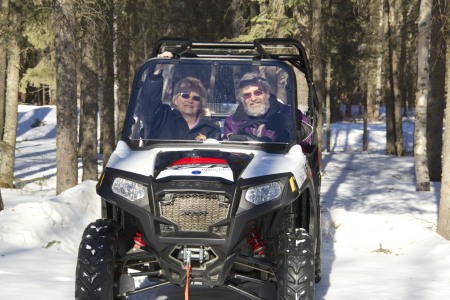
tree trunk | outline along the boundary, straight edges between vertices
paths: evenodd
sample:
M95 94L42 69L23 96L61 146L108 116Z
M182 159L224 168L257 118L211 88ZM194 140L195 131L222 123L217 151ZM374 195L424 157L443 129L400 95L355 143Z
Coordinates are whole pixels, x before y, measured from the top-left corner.
M383 74L383 67L386 61L388 61L384 59L383 53L385 49L386 43L382 40L386 35L384 34L385 26L384 22L385 18L384 3L385 0L378 0L378 8L379 24L375 26L377 27L376 34L378 37L376 40L376 54L377 52L376 59L376 83L375 102L373 112L373 119L377 121L380 119L379 112L380 114L380 107L384 88L383 85Z
M122 29L117 31L118 40L117 41L117 67L118 95L118 110L117 115L118 115L117 126L118 130L116 134L120 134L125 120L127 106L129 99L129 93L130 79L129 81L130 59L130 25L131 11L129 8L130 5L128 1L120 0L118 5L120 5L117 9L117 27Z
M414 144L415 174L416 172L416 189L419 191L429 191L430 187L427 157L427 138L426 134L427 114L427 103L430 86L429 79L429 55L430 47L431 25L432 0L421 0L420 7L420 16L418 22L418 44L417 48L418 66L418 74L415 119Z
M7 63L6 50L5 52L6 46L5 41L0 39L0 141L3 137L4 128L5 114L6 93L5 95L6 89L6 70L7 66L6 61ZM5 0L0 0L0 24L6 24L8 13L8 9L9 1Z
M390 36L391 34L389 18L389 13L384 14L384 23L386 42L385 61L387 62L385 66L384 87L384 95L386 111L386 154L391 155L396 154L395 140L394 107L394 95L392 91L391 73L392 73L391 46L391 40ZM388 4L389 10L391 10L391 8Z
M440 204L439 209L437 229L438 234L450 241L450 130L445 130L444 135L444 139L442 152L443 156L442 167L443 171L441 183ZM446 43L446 72L445 83L447 92L446 99L445 128L450 128L450 91L450 67L450 38L447 38ZM443 12L441 17L450 15L450 5L447 4L446 11Z
M374 121L374 112L376 100L376 84L375 86L376 80L376 68L375 53L372 53L368 59L367 66L368 70L367 77L366 90L367 88L366 95L366 105L367 117L369 121ZM374 50L376 51L376 47L375 45Z
M244 11L239 8L242 4L242 0L231 0L230 7L231 13L233 17L232 18L231 26L232 38L235 38L244 33L243 30L245 27L245 17L243 12Z
M397 49L395 53L396 67L393 78L394 85L395 103L394 102L395 110L396 151L397 156L403 156L406 154L403 131L403 116L402 107L407 107L403 105L406 100L405 93L403 88L405 79L405 74L404 70L405 66L405 42L407 29L405 23L406 15L403 15L405 4L404 0L397 0L395 3L395 13L397 17L396 27L395 25L397 44Z
M115 143L115 136L114 109L115 105L114 88L114 64L113 41L114 29L113 31L114 7L113 0L106 0L106 23L104 29L105 34L104 35L103 49L105 68L103 87L104 87L103 94L102 120L101 129L102 127L103 147L103 165L105 166L114 149Z
M324 62L324 47L325 40L322 38L325 36L323 28L322 11L322 5L321 0L313 0L312 5L313 9L311 34L312 38L312 50L313 48L312 59L313 78L316 88L318 103L318 117L317 124L319 150L323 148L323 102L325 98Z
M402 119L402 103L399 64L399 55L401 48L399 45L400 38L399 31L400 26L398 25L399 17L398 19L400 5L398 0L389 0L389 32L390 30L389 46L391 73L390 82L393 95L393 107L394 111L393 116L393 124L395 144L395 154L402 157L405 153L403 138Z
M362 97L364 97L363 104L363 146L362 144L363 151L368 151L368 108L369 104L368 104L370 96L369 93L372 90L367 87L373 83L366 82L366 86L365 95L363 93ZM365 65L366 66L361 69L368 71L369 73L371 61L370 63L369 59L365 64Z
M430 91L428 99L427 112L427 155L430 181L440 181L442 173L442 161L441 157L443 140L442 141L444 112L445 108L445 57L446 49L444 32L445 24L444 14L440 14L445 8L445 1L436 1L433 6L432 15L432 21L430 53ZM449 0L446 5L450 5Z
M0 140L2 140L4 129L5 112L6 94L5 95L6 89L6 53L4 50L3 45L0 45Z
M74 28L75 28L73 0L55 0L54 5L55 19L54 23L55 43L56 65L56 89L57 107L56 164L57 172L56 193L58 194L78 184L77 132L77 91L75 41Z
M0 191L0 211L2 211L4 209L4 205L1 192L1 188Z
M331 87L331 47L328 47L327 53L328 59L327 57L326 72L327 73L326 80L326 132L326 136L327 152L331 152L331 97L330 93Z
M382 101L383 89L384 91L383 82L383 67L384 63L383 56L382 52L380 50L377 60L376 84L375 99L375 101L373 111L373 120L376 121L380 120L380 108Z
M386 155L392 155L396 154L395 139L394 116L394 105L393 96L391 92L391 84L389 79L390 69L390 64L388 63L386 67L386 73L384 85L384 93L386 112L385 120L386 124Z
M327 21L325 24L326 28L326 39L327 43L326 52L327 59L326 60L326 96L325 100L326 114L326 136L327 152L331 152L331 92L331 83L332 79L331 72L332 65L331 44L331 36L329 33L332 27L332 0L329 0L328 5L324 10Z
M365 112L367 112L367 117L368 121L374 121L374 109L376 101L376 83L377 67L376 62L378 57L379 50L378 48L380 44L378 41L379 40L377 32L380 21L378 13L378 9L379 4L375 1L371 1L369 7L369 18L366 27L369 35L368 40L368 55L365 55L365 57L367 68L367 74L365 75L367 79L365 83L366 89L366 103Z
M16 134L18 118L18 98L19 82L20 58L21 50L16 39L13 37L10 41L8 51L6 94L5 121L2 156L0 170L0 187L13 188L15 154L16 140ZM18 26L18 17L17 12L12 12L11 22L11 26Z
M97 123L98 103L97 99L98 95L98 83L97 62L95 45L96 41L95 29L97 24L93 24L92 17L88 18L82 17L81 26L83 31L81 41L80 91L80 101L81 105L80 116L80 125L79 152L82 158L82 181L98 179L98 168L97 163L98 159L97 146Z
M308 30L310 22L309 6L308 2L304 2L296 5L292 8L292 16L295 20L296 25L293 30L293 37L298 40L302 42L307 49L307 52L310 48L310 31ZM331 0L330 1L331 6Z
M272 19L277 21L275 23L274 33L275 33L274 37L282 38L286 36L286 34L284 30L286 28L287 24L287 18L285 18L285 1L283 0L272 0L268 2L269 10L269 15L270 13Z

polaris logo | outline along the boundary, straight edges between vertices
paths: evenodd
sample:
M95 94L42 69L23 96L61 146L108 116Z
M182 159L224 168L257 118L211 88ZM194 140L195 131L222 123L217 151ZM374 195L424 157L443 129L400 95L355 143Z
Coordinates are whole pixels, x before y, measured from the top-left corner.
M181 210L181 215L184 216L205 216L209 214L207 210L206 209L198 208L187 208Z

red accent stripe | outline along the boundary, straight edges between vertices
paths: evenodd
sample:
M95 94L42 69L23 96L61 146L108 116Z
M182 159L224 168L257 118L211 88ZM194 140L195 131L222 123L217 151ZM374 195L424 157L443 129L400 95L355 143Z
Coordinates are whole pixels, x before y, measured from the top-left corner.
M182 165L195 164L223 164L227 165L227 163L225 159L219 158L196 157L190 157L186 158L182 158L172 163L170 166Z

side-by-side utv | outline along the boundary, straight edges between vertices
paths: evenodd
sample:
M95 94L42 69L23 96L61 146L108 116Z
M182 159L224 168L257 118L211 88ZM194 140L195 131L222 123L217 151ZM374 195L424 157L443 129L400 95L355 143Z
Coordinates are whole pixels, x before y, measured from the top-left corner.
M196 42L180 38L163 38L155 46L151 58L138 69L133 84L126 119L121 137L97 184L97 193L101 196L103 207L102 218L89 224L83 234L77 261L75 299L124 299L128 296L170 285L208 287L224 287L252 299L314 299L315 282L321 280L320 161L321 156L317 136L317 100L308 60L302 44L293 39L259 39L248 43L226 42ZM204 87L206 101L202 118L220 129L220 134L214 138L203 135L191 138L166 137L159 132L174 124L161 125L160 106L165 104L170 113L176 82L187 77L198 78ZM245 73L257 73L269 84L271 97L285 107L283 116L278 116L276 129L283 133L269 138L258 133L271 129L272 117L252 119L240 125L233 134L225 134L226 119L235 113L242 101L239 92L239 82ZM146 81L156 74L161 77L160 90L146 90ZM273 286L273 296L258 292L258 286ZM159 107L151 111L146 104L156 100ZM160 57L163 52L172 53L171 57Z

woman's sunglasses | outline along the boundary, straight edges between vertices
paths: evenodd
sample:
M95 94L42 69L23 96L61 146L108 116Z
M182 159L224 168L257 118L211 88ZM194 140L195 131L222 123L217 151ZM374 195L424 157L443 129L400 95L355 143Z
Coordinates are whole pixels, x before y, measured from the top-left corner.
M264 93L263 91L258 89L258 90L253 91L253 95L257 97L262 95ZM243 94L243 98L246 100L250 99L252 95L252 92L248 92Z
M192 100L197 101L201 101L201 97L199 96L195 96L195 95L191 97L190 94L186 93L179 93L179 96L183 97L182 98L187 100L191 98Z

